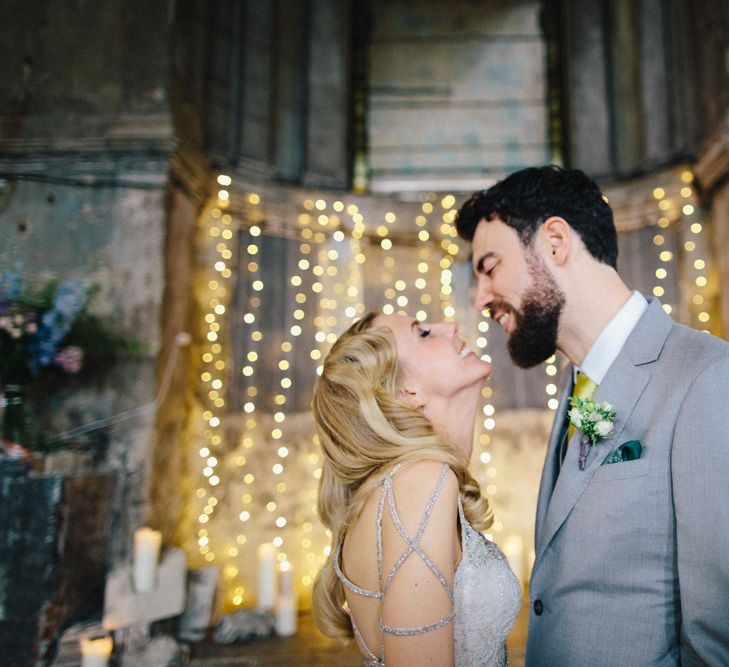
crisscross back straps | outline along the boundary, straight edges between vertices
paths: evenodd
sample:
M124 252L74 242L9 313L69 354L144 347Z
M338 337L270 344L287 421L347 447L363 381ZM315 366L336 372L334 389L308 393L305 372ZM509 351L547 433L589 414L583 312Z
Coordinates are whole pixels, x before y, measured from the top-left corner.
M407 545L405 550L396 563L392 566L382 587L383 595L387 593L394 578L400 570L405 561L415 552L441 583L453 605L454 597L453 591L442 573L420 545L421 540L435 503L443 487L448 472L449 466L445 463L435 488L428 501L424 513L414 537L410 538L397 513L392 486L392 475L395 471L384 479L384 490L386 494L391 517L398 532ZM382 631L390 634L400 636L411 636L433 631L453 621L454 611L433 624L412 628L400 628L388 626L381 622ZM381 513L378 511L378 566L380 574L380 581L382 581L381 524Z

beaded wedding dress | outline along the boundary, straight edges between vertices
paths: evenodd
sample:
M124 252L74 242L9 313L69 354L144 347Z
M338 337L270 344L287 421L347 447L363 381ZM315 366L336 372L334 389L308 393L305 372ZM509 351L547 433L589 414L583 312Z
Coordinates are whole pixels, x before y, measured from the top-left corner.
M397 472L398 466L384 478L377 513L377 556L379 580L384 582L383 590L371 591L361 588L347 578L341 570L339 549L335 555L334 565L337 575L345 586L356 595L383 600L390 584L407 558L420 557L438 578L451 599L452 611L445 617L429 625L411 628L389 627L380 622L381 632L401 636L413 636L433 631L449 623L453 624L455 659L456 667L499 667L507 664L505 640L513 625L521 603L520 585L503 555L495 544L487 540L467 522L459 497L458 506L460 520L462 557L455 573L453 590L419 543L424 532L433 507L446 479L448 467L445 463L439 480L424 510L423 516L415 536L408 535L397 513L392 487L392 476ZM393 522L407 546L404 552L383 580L381 531L383 514L386 502ZM379 658L366 643L357 626L354 615L350 612L355 637L367 657L362 659L365 667L383 667L386 663L383 647L379 647Z

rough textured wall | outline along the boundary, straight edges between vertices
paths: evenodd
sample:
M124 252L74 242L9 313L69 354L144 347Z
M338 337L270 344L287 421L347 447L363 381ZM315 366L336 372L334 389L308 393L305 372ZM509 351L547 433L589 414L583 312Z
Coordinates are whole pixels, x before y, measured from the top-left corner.
M118 1L91 5L80 0L28 3L13 1L2 4L3 38L0 48L0 84L5 92L0 103L0 270L18 269L27 281L74 276L100 288L91 309L125 339L139 343L143 353L106 370L91 384L68 384L47 398L51 429L58 432L146 404L155 396L157 355L160 348L160 319L163 294L167 176L174 143L168 93L170 28L175 4ZM132 529L145 520L153 418L147 414L95 432L84 444L92 450L93 464L119 476L113 518L114 558L126 554Z
M123 115L140 117L166 113L167 39L170 5L166 3L149 3L142 0L118 1L92 5L82 0L45 1L29 3L18 0L8 0L2 7L3 38L0 50L0 81L5 92L0 103L3 124L2 138L37 136L41 148L50 137L72 136L96 139L89 134L102 133L115 125L121 129Z
M156 384L155 361L159 346L159 312L163 279L162 267L164 194L162 190L95 188L26 182L21 181L5 199L5 207L0 213L0 234L4 240L0 256L0 270L14 269L23 274L25 282L42 284L51 279L78 278L100 290L91 303L91 311L99 316L110 330L129 341L139 343L144 350L133 359L121 361L93 379L92 383L70 382L45 399L48 404L31 406L31 412L51 435L133 408L153 400ZM118 424L67 444L91 449L94 464L119 474L118 539L123 542L125 533L144 519L145 483L151 432L151 419L149 415Z
M368 118L369 165L371 172L371 188L375 191L464 191L482 188L491 180L523 166L546 163L549 159L545 76L545 45L539 21L540 3L529 0L505 3L491 1L478 3L460 1L444 4L435 0L407 1L394 2L374 1L370 52Z

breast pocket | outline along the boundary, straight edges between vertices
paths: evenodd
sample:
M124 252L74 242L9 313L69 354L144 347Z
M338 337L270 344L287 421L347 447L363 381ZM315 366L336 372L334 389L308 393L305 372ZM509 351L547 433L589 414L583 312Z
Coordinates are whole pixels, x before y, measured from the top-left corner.
M593 483L607 482L617 480L643 477L647 475L650 469L650 461L646 459L641 459L633 461L626 461L618 463L608 464L604 464L599 467L595 473L592 480Z

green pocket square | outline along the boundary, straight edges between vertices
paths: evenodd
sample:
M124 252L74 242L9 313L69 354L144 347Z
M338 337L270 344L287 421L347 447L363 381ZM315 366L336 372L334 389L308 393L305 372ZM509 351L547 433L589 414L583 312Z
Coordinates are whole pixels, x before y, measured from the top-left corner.
M631 461L640 459L642 451L642 446L639 440L633 440L625 442L621 445L604 461L603 465Z

